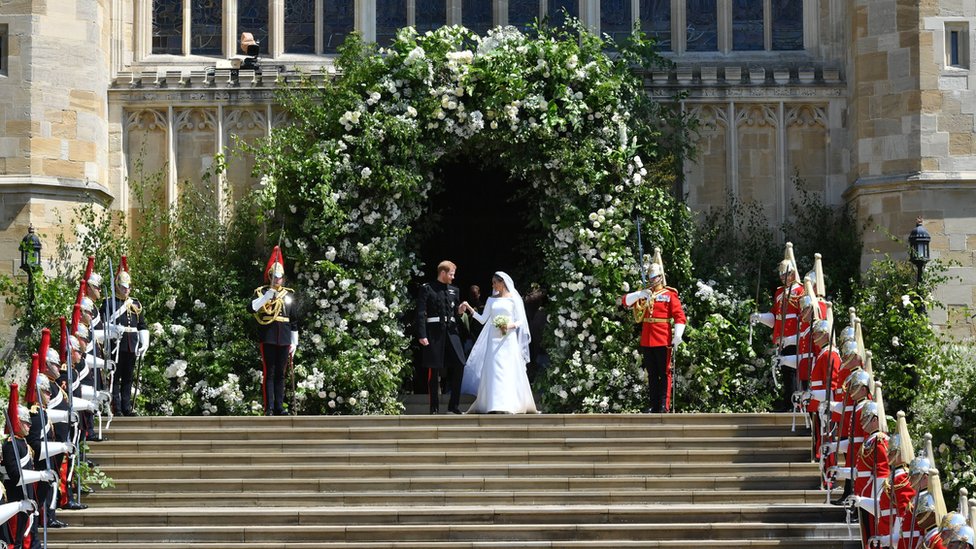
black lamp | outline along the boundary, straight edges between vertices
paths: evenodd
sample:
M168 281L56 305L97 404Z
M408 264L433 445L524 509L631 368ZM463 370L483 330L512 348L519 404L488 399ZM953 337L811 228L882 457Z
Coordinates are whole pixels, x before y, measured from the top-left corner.
M910 260L916 266L917 272L917 284L920 284L923 278L923 272L926 264L930 259L930 255L929 246L931 239L929 232L923 227L923 220L920 216L916 221L916 226L909 234L908 239L910 246Z
M39 269L42 246L40 239L35 233L34 225L30 223L27 235L23 238L20 245L21 261L20 269L27 271L28 276L32 276L34 270Z
M40 269L42 244L39 238L35 233L35 229L32 223L29 226L27 235L23 238L20 244L21 263L20 269L26 271L28 279L28 307L27 316L29 317L33 312L33 308L35 295L34 286L34 273Z

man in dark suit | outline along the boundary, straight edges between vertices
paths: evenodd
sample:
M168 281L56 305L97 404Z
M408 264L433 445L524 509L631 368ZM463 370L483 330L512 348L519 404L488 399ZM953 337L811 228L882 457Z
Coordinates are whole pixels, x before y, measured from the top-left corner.
M435 414L439 412L439 378L446 373L450 381L451 395L448 408L451 413L460 414L459 404L461 380L465 361L459 330L461 321L459 309L461 304L459 289L451 284L456 274L456 265L449 261L442 261L437 267L437 280L431 283L422 285L418 296L416 326L418 339L423 351L422 365L427 369L430 413Z

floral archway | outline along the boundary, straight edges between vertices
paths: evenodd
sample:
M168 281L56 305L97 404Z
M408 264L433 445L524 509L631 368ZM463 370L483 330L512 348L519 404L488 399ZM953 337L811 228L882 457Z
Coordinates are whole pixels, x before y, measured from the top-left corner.
M544 283L548 287L550 320L545 345L553 361L539 387L548 411L620 411L640 408L641 391L634 329L617 305L620 293L639 280L635 218L643 219L644 248L663 247L671 282L687 280L690 267L686 246L687 210L672 197L672 184L687 150L687 123L678 110L647 99L639 69L659 60L639 35L611 57L605 42L574 23L562 29L540 28L531 37L511 27L494 29L483 38L462 27L446 27L419 36L412 28L403 29L389 48L378 49L353 37L347 42L329 79L317 86L308 81L281 94L294 123L275 131L258 155L258 169L265 175L261 199L284 233L283 240L305 302L302 342L296 361L299 409L308 413L397 413L402 374L410 367L410 337L403 324L414 304L407 284L421 274L412 233L442 183L433 175L439 158L458 152L494 158L514 177L532 184L523 194L544 237L541 247Z

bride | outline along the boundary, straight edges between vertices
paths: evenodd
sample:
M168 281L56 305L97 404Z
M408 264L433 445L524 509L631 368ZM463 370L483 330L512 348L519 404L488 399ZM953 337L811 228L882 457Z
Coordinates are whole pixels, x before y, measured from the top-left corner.
M538 413L529 383L526 370L529 354L530 335L523 302L510 276L499 270L492 278L492 296L486 302L483 315L466 303L462 305L479 322L486 325L472 349L464 369L461 393L476 395L476 399L469 409L468 413Z

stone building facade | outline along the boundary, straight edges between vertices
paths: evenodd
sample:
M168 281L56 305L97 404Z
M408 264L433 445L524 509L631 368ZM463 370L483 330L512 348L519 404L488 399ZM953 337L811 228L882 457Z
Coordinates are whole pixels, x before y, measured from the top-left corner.
M647 74L647 92L664 99L685 90L682 106L703 124L698 159L688 165L683 190L694 210L725 204L729 197L760 203L772 223L787 218L795 179L833 204L853 203L863 221L870 220L862 266L881 253L904 258L906 251L886 235L906 236L920 215L932 235L933 256L959 261L952 273L962 279L941 289L938 297L954 312L933 312L933 319L969 336L973 327L960 308L976 302L976 161L974 76L970 70L976 2L963 0L0 0L0 270L8 275L17 269L17 245L30 223L39 228L49 246L62 227L57 220L81 200L136 216L142 203L162 207L176 200L180 182L200 183L219 152L227 155L226 189L218 199L229 204L256 184L247 155L236 154L241 144L257 141L286 120L274 103L274 89L304 73L327 79L333 53L346 34L356 30L368 40L387 42L399 26L415 25L422 30L460 23L481 32L500 24L523 26L539 15L558 21L564 8L593 30L613 35L627 32L635 22L657 38L674 68ZM243 30L260 40L262 72L226 68ZM152 172L164 173L164 204L135 197L133 180Z

